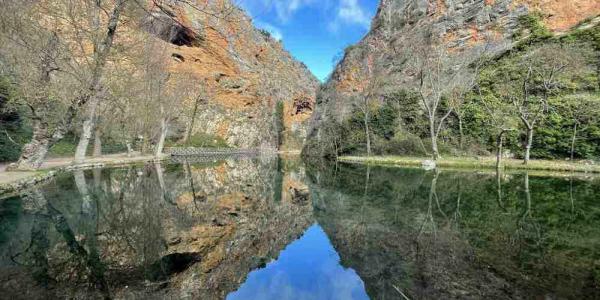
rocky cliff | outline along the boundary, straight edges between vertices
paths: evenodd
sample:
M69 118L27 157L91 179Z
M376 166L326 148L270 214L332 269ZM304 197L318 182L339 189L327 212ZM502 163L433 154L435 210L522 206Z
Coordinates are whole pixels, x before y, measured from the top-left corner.
M283 149L300 149L307 134L308 120L312 113L318 81L303 64L296 60L285 50L280 42L272 38L269 34L254 27L250 18L240 9L227 0L213 1L155 1L150 10L152 15L144 25L148 31L168 43L170 51L165 54L170 61L173 72L186 72L202 83L206 98L199 108L193 132L215 135L225 139L229 145L239 147L252 147L261 146L277 147L279 143ZM278 142L279 128L283 122L282 140ZM278 103L283 103L283 111L278 107ZM194 108L190 103L189 111Z
M600 2L592 0L562 1L514 0L382 0L372 24L370 32L357 44L346 49L345 55L321 90L311 128L311 134L317 141L320 136L320 128L330 120L342 120L347 118L352 108L352 97L359 94L377 77L383 76L377 69L369 71L369 64L392 62L395 66L392 79L388 74L384 75L388 83L392 82L395 89L410 89L417 84L417 72L411 71L407 65L405 49L415 47L423 49L434 44L445 49L448 59L467 64L476 60L484 53L491 55L497 55L512 48L531 34L531 28L527 27L528 16L539 19L545 28L557 36L574 27L586 27L599 22Z

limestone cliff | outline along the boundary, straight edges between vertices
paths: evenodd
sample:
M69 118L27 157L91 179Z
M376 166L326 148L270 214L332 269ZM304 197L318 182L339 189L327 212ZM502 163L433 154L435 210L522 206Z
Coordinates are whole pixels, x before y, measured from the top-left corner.
M160 38L170 45L170 53L166 54L171 62L173 72L184 72L192 74L199 82L203 82L207 98L198 111L193 131L223 137L231 146L242 147L252 147L261 146L277 147L279 142L282 149L300 149L307 134L307 125L313 109L318 81L301 62L297 61L285 50L280 42L272 38L269 34L254 27L250 18L240 9L227 0L219 1L198 1L188 1L156 1L151 10L152 16L145 25L146 29ZM284 129L282 140L278 142L278 134L277 124L283 121ZM277 111L277 103L283 103L283 113Z
M317 141L320 136L319 129L329 120L344 120L352 109L352 97L360 93L377 74L377 70L370 73L367 65L374 60L393 62L396 66L393 81L395 88L409 88L416 84L416 73L409 70L401 55L402 50L420 44L436 44L446 49L449 59L457 61L474 62L483 51L493 55L500 54L513 47L531 33L523 24L524 16L535 16L541 19L542 24L555 35L559 35L572 28L597 24L600 19L600 2L593 0L561 1L515 0L382 0L372 24L370 32L357 44L346 49L345 55L321 90L311 128L311 134Z

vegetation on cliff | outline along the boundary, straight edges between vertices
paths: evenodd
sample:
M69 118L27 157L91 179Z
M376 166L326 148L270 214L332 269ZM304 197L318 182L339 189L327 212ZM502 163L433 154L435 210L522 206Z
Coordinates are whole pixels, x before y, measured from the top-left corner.
M473 43L456 44L457 37L439 32L447 19L425 15L400 25L386 19L385 15L394 13L393 0L382 4L371 33L360 43L349 50L329 81L319 93L320 111L316 114L313 134L304 151L308 155L331 157L362 154L424 156L439 157L438 153L454 156L491 155L522 158L527 163L530 157L540 159L594 159L600 156L600 77L598 35L600 28L595 18L586 18L570 31L557 33L547 27L538 13L517 13L508 16L515 20L516 26L506 27L505 37L499 40L493 31L494 21L481 21L479 37L469 36ZM378 93L371 95L366 111L362 102L354 100L365 96L369 86L378 81ZM394 8L400 12L409 13L409 8ZM506 48L506 41L514 41L510 47ZM376 68L377 72L369 72L369 68ZM480 14L486 14L488 10L482 9ZM458 10L456 18L463 17Z

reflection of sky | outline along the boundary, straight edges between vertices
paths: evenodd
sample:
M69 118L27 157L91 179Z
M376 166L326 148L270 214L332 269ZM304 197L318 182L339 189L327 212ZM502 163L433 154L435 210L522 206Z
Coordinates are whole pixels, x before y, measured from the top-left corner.
M278 259L270 263L264 268L251 272L246 281L237 291L231 293L227 296L228 300L248 299L257 300L275 299L280 300L293 300L323 299L334 300L341 299L355 300L369 299L366 293L363 282L353 269L346 269L340 265L340 257L333 247L325 233L319 225L315 224L308 229L301 238L288 245L280 254Z

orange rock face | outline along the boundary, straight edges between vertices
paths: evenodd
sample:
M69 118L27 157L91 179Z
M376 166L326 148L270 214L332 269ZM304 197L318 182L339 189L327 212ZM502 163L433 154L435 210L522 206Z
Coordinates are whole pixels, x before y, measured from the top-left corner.
M192 132L221 137L231 146L244 148L259 147L300 149L306 136L308 120L314 107L316 90L320 83L308 70L305 65L296 60L285 50L280 42L254 27L250 18L229 0L198 0L184 1L155 0L146 2L146 7L142 8L131 6L122 15L115 40L115 53L107 65L118 65L120 69L129 64L128 77L135 77L138 71L132 62L141 59L141 50L150 38L161 49L154 55L161 56L171 72L169 83L177 87L177 80L186 80L191 89L202 95L202 104L198 109ZM86 28L91 20L69 14L69 6L86 11L85 2L51 1L45 0L38 3L42 24L57 31L68 44L75 59L82 59L92 56L93 48L90 41L82 42L74 28ZM190 123L196 99L185 99L184 112L170 127L180 132ZM284 115L275 117L277 102L283 102L285 110ZM279 141L279 135L277 121L283 122L283 141ZM106 16L101 14L102 24L107 23ZM111 8L111 1L106 1L106 6ZM171 136L176 140L183 136ZM152 58L161 62L159 57Z
M243 12L228 1L190 1L196 5L165 5L161 7L162 12L166 10L175 15L178 23L185 27L183 34L188 29L197 35L195 39L187 44L169 42L171 53L166 54L170 56L172 72L188 73L205 86L208 96L208 102L198 117L194 131L223 137L231 146L246 147L267 146L276 148L277 144L273 118L277 102L284 102L283 123L285 127L282 148L289 149L300 149L306 136L308 120L312 114L318 82L305 66L296 60L283 48L281 43L254 28L251 21Z
M551 30L555 32L559 32L567 30L571 28L587 18L600 15L600 1L594 0L518 0L514 0L515 5L525 5L532 11L538 12L542 14L545 25Z

